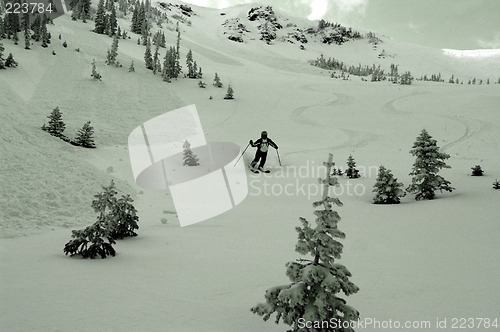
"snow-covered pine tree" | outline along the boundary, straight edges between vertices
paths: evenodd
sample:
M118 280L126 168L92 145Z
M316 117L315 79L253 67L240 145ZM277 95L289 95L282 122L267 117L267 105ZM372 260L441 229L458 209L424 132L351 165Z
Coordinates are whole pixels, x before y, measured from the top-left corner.
M94 32L98 34L103 34L106 29L106 24L105 15L106 13L104 4L104 0L99 0L97 11L95 15L95 25Z
M166 52L164 58L162 74L163 81L168 82L170 82L172 78L177 78L178 74L176 70L176 66L177 62L175 49L172 45Z
M148 42L148 40L150 44L149 31L149 26L148 22L146 18L144 18L141 24L141 31L142 45L145 46L146 46Z
M138 224L139 218L137 215L137 211L133 204L134 200L128 195L122 195L122 197L116 200L111 212L109 216L112 226L110 234L114 239L122 239L126 237L132 237L137 236L137 232L133 231L139 228Z
M472 170L472 174L470 175L475 176L483 176L484 171L482 169L480 165L475 165L475 166L471 168Z
M380 166L379 169L375 185L373 191L377 193L373 199L374 204L400 204L400 197L406 196L404 190L402 190L403 184L397 181L397 178L394 177L391 170L387 169L383 166Z
M144 56L146 68L150 70L153 70L153 60L151 52L151 43L149 38L147 38L145 54Z
M4 53L3 53L5 50L3 43L0 43L0 69L4 69L6 68L5 65L4 60L5 62L4 57Z
M0 40L4 39L6 37L5 34L4 23L1 13L0 16Z
M132 21L131 27L131 31L136 34L140 33L139 14L139 1L135 1L134 9L133 9L131 21Z
M359 172L360 171L356 169L356 163L352 155L349 155L347 162L347 168L345 172L346 176L351 179L358 178L360 177Z
M76 137L75 137L71 143L74 145L81 146L87 148L94 148L96 147L94 141L93 135L94 133L94 129L92 126L90 121L87 121L77 133Z
M406 190L411 193L416 194L415 200L426 199L434 199L436 190L452 192L455 188L450 186L450 182L446 180L441 176L437 174L442 168L452 168L444 162L450 157L447 153L440 152L437 143L424 128L421 133L417 138L410 153L416 157L412 172L408 175L412 175L412 182Z
M29 13L27 12L23 14L23 21L22 25L24 33L25 41L25 49L28 50L32 48L30 48L31 44L31 37L30 22Z
M214 81L213 85L218 88L222 88L223 86L223 85L217 72L215 74Z
M116 35L118 26L117 19L116 9L114 3L115 2L111 2L111 13L107 22L107 23L109 26L109 36L113 36Z
M199 67L197 75L197 78L201 79L203 76L202 69L203 68Z
M50 44L50 33L47 31L46 20L42 21L42 25L40 31L42 43L41 46L45 48L49 46L47 45Z
M232 85L229 85L225 96L224 95L224 99L234 99L234 91L231 86Z
M97 80L101 80L102 78L101 74L96 71L96 65L95 60L94 58L91 64L92 64L92 72L91 76L92 78Z
M132 59L130 66L129 65L129 70L127 71L131 72L135 72L135 69L133 60Z
M494 183L493 181L493 188L496 189L500 189L500 182L496 179Z
M204 83L204 82L200 80L198 83L198 86L201 88L206 88L206 83Z
M113 180L110 186L103 187L104 191L95 195L91 205L98 215L97 220L93 225L89 226L83 230L72 230L72 238L65 246L63 250L66 255L70 254L71 256L80 255L84 258L89 258L93 259L99 255L103 259L110 255L115 257L115 251L112 245L116 243L114 239L111 235L111 231L113 228L110 213L116 205L116 192Z
M183 145L183 166L197 166L199 165L199 161L198 157L194 154L190 147L190 143L186 140Z
M7 58L4 63L5 67L9 67L14 68L18 66L18 64L14 59L12 53L9 53L8 57Z
M56 109L55 107L49 116L48 115L49 120L48 125L43 125L42 128L45 132L46 131L53 136L61 138L66 138L64 134L63 133L65 129L65 124L63 120L62 119L62 113L57 105Z
M161 66L159 56L159 47L160 47L158 43L156 43L155 50L153 57L153 73L155 76L157 72L161 72Z
M327 329L314 326L310 328L303 328L299 327L300 318L310 322L333 322L345 325L358 319L359 312L347 304L346 300L337 295L342 292L347 296L358 292L359 288L349 280L352 275L345 266L335 261L341 258L343 245L335 239L345 239L345 234L337 228L340 217L336 211L332 209L332 205L342 206L342 202L337 198L328 197L329 187L338 185L337 179L331 176L331 169L334 165L332 160L333 156L329 154L328 160L325 164L326 168L326 177L319 180L323 187L323 195L321 200L313 203L313 208L324 207L314 211L317 227L312 227L309 221L304 218L300 217L302 227L296 227L298 234L298 240L295 250L302 255L311 255L312 259L299 259L286 265L287 269L286 273L292 283L273 287L267 290L265 295L266 303L261 303L251 308L252 312L261 316L266 321L276 312L276 324L280 321L292 327L291 331L334 331L353 332L352 328Z
M187 76L189 78L194 78L195 74L195 73L193 70L193 65L194 67L192 52L190 48L186 56L186 63L188 71Z
M111 49L108 49L107 54L106 64L108 65L112 65L118 67L120 66L119 62L116 59L118 54L119 40L119 36L115 34L113 38Z

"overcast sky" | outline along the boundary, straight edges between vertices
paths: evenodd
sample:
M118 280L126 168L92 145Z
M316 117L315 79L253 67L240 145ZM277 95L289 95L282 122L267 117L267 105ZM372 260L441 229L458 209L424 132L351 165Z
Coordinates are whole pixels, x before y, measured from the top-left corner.
M500 0L260 0L184 0L185 2L208 7L222 8L238 4L254 2L271 5L295 16L306 17L313 19L323 18L328 21L338 22L355 28L372 30L389 36L396 39L441 48L469 49L486 48L500 48Z

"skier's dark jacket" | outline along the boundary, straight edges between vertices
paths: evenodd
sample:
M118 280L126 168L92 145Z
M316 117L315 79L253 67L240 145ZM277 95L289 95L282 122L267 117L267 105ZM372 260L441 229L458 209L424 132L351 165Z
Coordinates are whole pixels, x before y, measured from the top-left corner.
M277 144L273 142L270 138L264 138L266 139L260 138L254 142L251 142L252 147L258 147L258 149L259 151L267 153L268 149L268 145L272 146L273 148L278 149L278 148Z

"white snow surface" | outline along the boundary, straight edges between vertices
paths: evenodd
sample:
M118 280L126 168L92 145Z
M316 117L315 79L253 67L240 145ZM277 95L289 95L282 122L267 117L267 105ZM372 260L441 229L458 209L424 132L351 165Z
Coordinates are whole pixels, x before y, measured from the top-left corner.
M340 179L339 197L345 205L336 209L342 218L338 226L346 235L341 262L354 274L351 279L361 290L346 300L365 318L398 321L431 321L448 318L447 331L451 331L451 318L499 318L500 192L490 185L500 174L500 85L494 84L500 76L499 58L485 58L468 61L448 57L440 50L398 43L387 38L375 48L364 39L339 46L308 43L301 52L298 44L278 43L269 46L257 39L238 44L224 38L221 23L251 7L240 6L222 11L192 6L197 15L190 18L191 26L181 25L181 58L192 48L194 58L202 68L207 89L199 89L198 80L180 79L168 85L143 66L144 47L136 44L137 36L120 41L118 58L124 68L111 68L103 63L112 39L92 33L93 23L75 22L66 14L49 27L53 37L49 50L36 46L29 52L4 40L7 54L11 51L21 66L0 72L0 331L101 331L260 332L283 331L288 327L264 321L249 308L264 300L265 289L288 283L284 264L302 256L294 251L300 215L312 221L312 202L320 198L317 169L331 152L337 165L343 167L350 153L354 156L363 176L355 180ZM134 128L157 115L195 103L208 141L230 141L244 147L264 129L279 146L282 168L272 150L267 161L271 174L249 175L249 196L238 207L202 223L180 228L169 193L142 189L135 185L128 159L127 137ZM94 195L113 178L120 192L133 195L140 219L139 237L116 242L117 257L89 260L64 256L62 249L74 229L80 229L96 221L90 204ZM408 194L398 206L371 205L377 167L383 163L407 187L413 159L408 151L424 126L451 158L441 174L457 189L451 193L439 193L436 200L417 202ZM352 75L348 81L330 79L330 72L307 64L322 53L354 65L377 63L388 70L392 62L416 76L441 73L446 81L453 73L464 85L415 81L411 86L364 82ZM76 148L39 130L54 107L60 106L70 138L89 119L94 126L97 149ZM95 57L103 81L91 81L91 63ZM484 177L470 177L470 168L479 163L485 171ZM491 85L466 85L467 79L490 79ZM235 90L235 100L223 100L228 84ZM211 86L215 71L219 74L225 88ZM176 32L165 29L168 45L174 45ZM249 163L255 151L250 148L240 162ZM131 59L137 72L127 73ZM389 57L378 58L382 48ZM309 185L312 197L303 194Z

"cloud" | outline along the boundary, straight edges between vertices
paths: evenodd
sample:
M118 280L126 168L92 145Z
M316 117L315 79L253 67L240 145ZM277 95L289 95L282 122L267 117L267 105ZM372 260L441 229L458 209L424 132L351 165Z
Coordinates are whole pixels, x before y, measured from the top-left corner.
M477 44L482 48L495 49L499 49L500 47L500 33L497 33L493 39L491 40L485 40L481 39L477 40Z
M309 20L318 20L322 18L323 18L326 13L328 8L328 4L327 0L312 0L310 3L311 12L308 17Z

